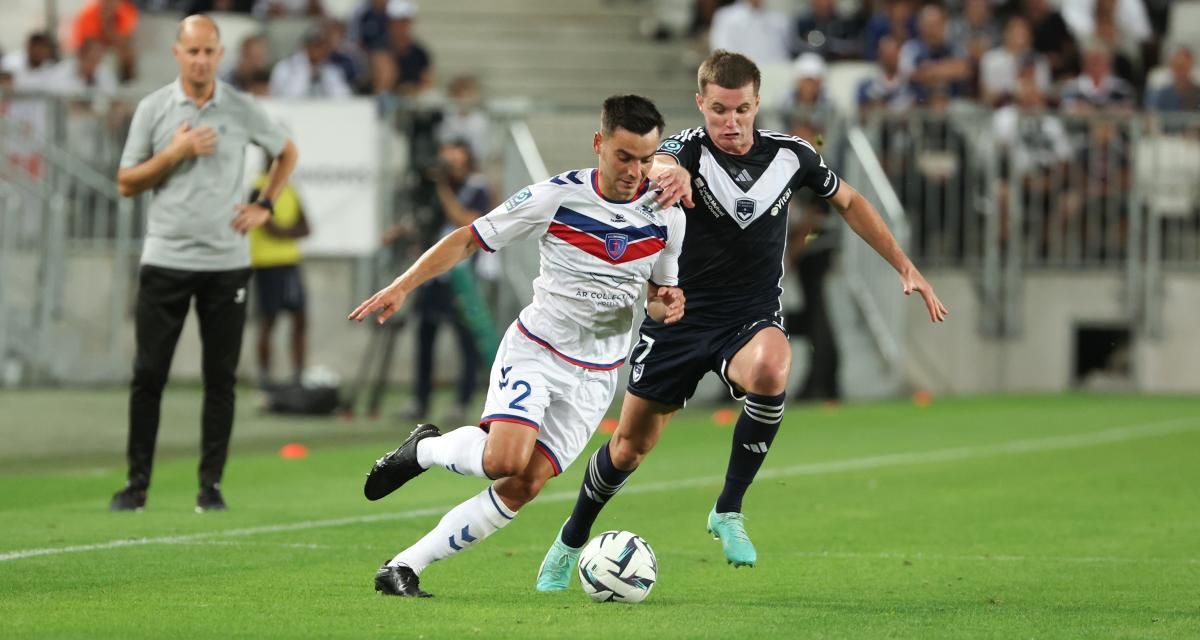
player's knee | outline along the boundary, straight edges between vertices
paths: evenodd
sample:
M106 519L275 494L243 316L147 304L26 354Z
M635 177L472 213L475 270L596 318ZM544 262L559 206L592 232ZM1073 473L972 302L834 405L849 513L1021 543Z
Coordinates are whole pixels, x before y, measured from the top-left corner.
M772 357L761 360L753 369L746 390L750 392L765 395L776 395L784 392L787 386L790 364L787 358Z
M489 449L484 452L484 469L491 478L508 478L519 474L524 471L528 461L528 456L515 455L509 452L495 451Z
M532 501L540 492L546 480L542 478L527 478L519 476L505 478L494 485L494 489L509 508L515 511Z

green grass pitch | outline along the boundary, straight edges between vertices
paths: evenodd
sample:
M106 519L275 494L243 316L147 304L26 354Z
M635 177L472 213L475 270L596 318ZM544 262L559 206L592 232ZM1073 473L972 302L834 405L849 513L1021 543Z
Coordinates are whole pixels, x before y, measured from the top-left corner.
M794 638L1200 638L1200 399L1179 397L1045 396L937 400L929 408L900 403L791 409L745 507L760 566L735 570L724 563L719 544L704 534L704 520L721 484L731 433L699 409L681 413L648 461L601 517L598 529L629 529L647 538L659 556L659 583L641 605L593 604L577 586L560 595L533 592L535 570L578 491L581 462L557 479L513 523L484 543L424 572L422 586L437 596L423 601L377 596L371 585L377 566L426 532L446 509L480 490L484 482L433 470L384 500L371 504L360 495L363 476L377 455L399 443L408 427L389 423L290 421L256 415L243 393L224 489L231 512L193 514L199 393L188 388L168 390L155 480L145 513L106 513L107 499L123 482L124 391L23 391L0 395L0 638L372 637L391 638ZM307 444L308 458L285 461L276 452L287 441Z

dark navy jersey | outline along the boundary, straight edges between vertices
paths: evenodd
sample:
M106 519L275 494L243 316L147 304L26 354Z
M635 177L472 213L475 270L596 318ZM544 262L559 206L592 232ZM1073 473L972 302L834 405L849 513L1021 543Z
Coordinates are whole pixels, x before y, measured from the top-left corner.
M832 197L840 188L840 180L811 144L800 138L766 130L756 130L751 149L741 157L724 153L713 143L702 126L682 131L662 141L657 153L671 156L690 172L695 208L685 208L688 227L679 261L679 284L687 297L687 315L697 319L715 315L728 316L731 310L778 310L786 242L789 200L800 187L807 187L823 198Z

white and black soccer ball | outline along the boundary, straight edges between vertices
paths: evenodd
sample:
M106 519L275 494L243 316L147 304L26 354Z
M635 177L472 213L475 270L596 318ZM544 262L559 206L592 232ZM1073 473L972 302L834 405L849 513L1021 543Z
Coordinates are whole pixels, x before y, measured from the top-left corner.
M647 597L656 581L657 573L657 560L652 548L639 536L629 531L607 531L593 538L583 549L579 558L578 571L583 589L590 598L598 602L608 602L639 603Z

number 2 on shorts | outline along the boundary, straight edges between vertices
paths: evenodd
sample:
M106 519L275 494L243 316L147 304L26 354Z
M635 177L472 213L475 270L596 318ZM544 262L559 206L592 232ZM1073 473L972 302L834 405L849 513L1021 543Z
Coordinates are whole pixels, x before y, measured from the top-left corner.
M532 388L530 384L523 380L515 380L511 382L512 388L515 391L523 387L524 390L515 398L509 403L509 408L521 411L529 411L521 402L531 395ZM513 367L510 366L501 368L501 378L499 382L499 388L502 390L509 386L508 374Z
M527 411L527 408L520 403L531 394L531 386L528 382L521 380L517 380L512 383L512 387L514 391L523 387L524 391L509 403L509 408L521 411Z

